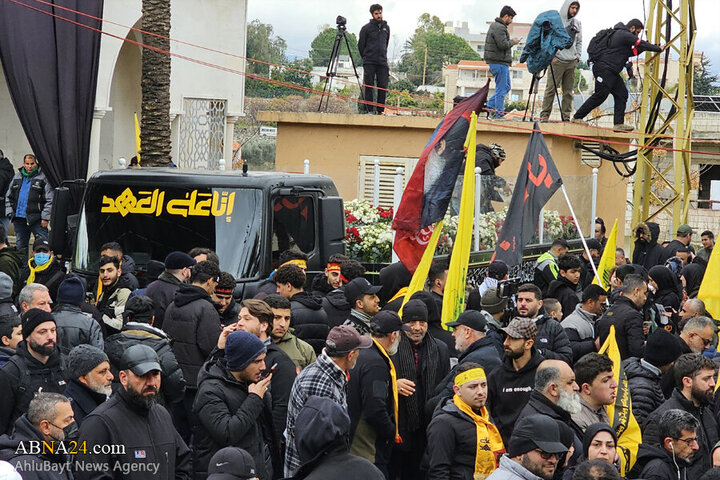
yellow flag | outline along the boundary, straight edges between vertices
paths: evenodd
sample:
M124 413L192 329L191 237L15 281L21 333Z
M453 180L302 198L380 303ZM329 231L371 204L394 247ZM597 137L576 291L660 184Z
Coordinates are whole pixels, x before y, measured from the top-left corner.
M474 207L475 185L476 132L477 126L477 115L473 111L464 147L467 153L462 190L457 232L451 257L443 298L443 303L441 319L443 327L447 329L446 324L453 321L465 310L466 295L465 288L472 239Z
M618 438L617 450L621 460L620 474L624 478L635 464L639 446L642 442L641 430L632 412L632 403L627 378L621 364L621 358L615 334L615 327L611 324L608 336L598 353L607 355L613 363L613 375L618 385L616 392L616 398L614 404L606 406L610 424L614 429Z
M140 126L137 114L136 112L134 115L135 141L136 141L136 150L138 162L139 165L141 162L141 143L140 130Z
M714 248L710 256L703 279L697 297L702 300L705 304L706 309L713 319L720 319L720 248Z
M617 246L617 228L618 222L616 218L615 221L605 246L597 269L599 275L602 280L602 287L607 290L610 288L610 271L615 265L615 254ZM592 284L599 285L598 278L594 277Z
M422 290L427 279L442 228L445 221L441 220L435 224L433 232L424 252L420 262L417 267L413 275L409 285L404 295L402 305L399 311L399 315L402 316L402 307L408 302L412 295L418 291Z

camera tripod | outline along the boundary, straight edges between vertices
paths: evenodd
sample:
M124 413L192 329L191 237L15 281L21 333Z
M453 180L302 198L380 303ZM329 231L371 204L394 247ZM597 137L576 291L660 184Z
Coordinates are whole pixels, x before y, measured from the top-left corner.
M331 90L333 80L337 75L339 61L340 51L343 41L347 49L360 92L360 99L364 100L362 85L360 80L346 33L346 19L339 15L336 20L337 24L337 32L331 52L329 63L326 72L323 89L318 108L318 112L322 111L326 111L329 103L329 94Z

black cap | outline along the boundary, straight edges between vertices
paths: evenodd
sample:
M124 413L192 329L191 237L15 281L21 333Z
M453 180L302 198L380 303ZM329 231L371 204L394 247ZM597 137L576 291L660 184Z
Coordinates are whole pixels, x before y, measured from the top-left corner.
M535 449L539 449L544 452L549 453L566 453L568 449L562 442L559 425L557 421L550 417L545 415L531 415L521 419L515 423L509 443L508 450L508 456L513 457L521 455Z
M403 324L399 316L396 312L385 310L386 311L381 311L374 316L372 322L372 327L374 331L384 334L388 334L400 330L407 331L411 331L411 328Z
M460 325L463 325L480 332L486 332L487 322L482 313L475 310L466 310L453 322L448 322L446 326L455 328Z
M139 344L129 346L122 355L120 363L122 370L131 370L136 376L142 376L153 370L162 371L157 353L150 346Z
M406 323L418 321L428 322L428 308L422 300L416 299L410 299L402 308L402 322Z
M208 473L207 480L243 480L257 477L254 459L248 452L240 448L230 446L218 450L212 457L208 466Z
M502 280L509 271L508 267L506 263L500 260L496 260L491 262L488 268L487 273L488 277L498 280Z
M603 251L602 245L599 240L598 240L594 238L586 239L586 243L588 247L588 249L594 249L599 251Z
M344 288L344 294L351 307L353 307L357 299L364 295L368 295L377 294L382 288L382 286L374 286L366 279L362 277L358 277L349 282Z
M41 249L43 249L49 252L52 250L49 243L48 239L40 237L36 238L33 244L33 252L35 252Z
M180 269L193 266L197 263L195 259L186 253L179 251L173 251L168 254L165 259L165 269L174 270Z

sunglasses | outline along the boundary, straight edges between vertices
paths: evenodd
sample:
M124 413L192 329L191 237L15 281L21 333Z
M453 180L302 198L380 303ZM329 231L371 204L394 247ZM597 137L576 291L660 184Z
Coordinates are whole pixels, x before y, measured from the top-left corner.
M553 458L557 459L559 460L562 455L563 454L557 453L551 453L545 452L539 449L534 450L540 455L543 460L549 460Z

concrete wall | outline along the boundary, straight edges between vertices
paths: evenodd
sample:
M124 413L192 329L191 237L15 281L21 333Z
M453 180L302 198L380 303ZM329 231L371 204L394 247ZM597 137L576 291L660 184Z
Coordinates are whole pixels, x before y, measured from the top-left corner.
M0 74L0 148L6 157L10 159L15 166L19 167L22 163L22 159L24 154L32 152L30 146L24 134L18 117L10 96L4 74Z

